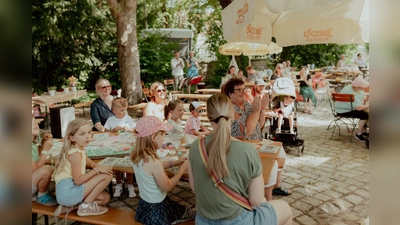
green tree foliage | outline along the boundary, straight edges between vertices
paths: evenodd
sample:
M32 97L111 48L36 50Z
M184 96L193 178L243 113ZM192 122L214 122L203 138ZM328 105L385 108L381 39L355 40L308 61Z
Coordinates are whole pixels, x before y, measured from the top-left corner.
M174 56L174 51L178 50L178 43L171 42L167 42L169 36L162 35L161 33L157 32L152 34L149 33L145 35L139 35L139 53L140 57L141 79L145 84L152 83L156 81L163 82L164 78L165 79L171 78L171 66L170 64L171 60Z
M67 78L73 75L79 79L81 87L88 87L92 88L93 82L99 77L105 77L109 78L113 85L118 87L119 83L114 77L118 77L118 66L116 62L116 29L115 24L111 16L110 11L106 2L89 0L77 0L67 1L59 0L55 1L45 0L32 1L32 79L34 90L46 90L48 86L57 86L58 89L65 83Z
M278 62L282 62L284 60L291 60L292 65L298 68L303 65L312 64L314 63L316 68L325 66L336 65L340 55L345 54L350 51L354 51L358 46L353 44L351 45L325 44L311 44L309 45L298 45L294 46L284 47L282 53L278 54L274 58L273 63L275 66Z

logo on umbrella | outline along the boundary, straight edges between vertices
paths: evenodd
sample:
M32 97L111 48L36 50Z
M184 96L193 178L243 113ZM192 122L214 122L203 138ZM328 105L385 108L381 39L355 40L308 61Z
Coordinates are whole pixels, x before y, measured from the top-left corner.
M310 28L308 28L303 34L307 39L307 41L326 41L333 37L332 30L333 32L333 28L329 28L325 30L313 30Z
M244 8L242 8L237 11L238 17L238 21L237 19L236 24L240 25L241 24L243 23L245 19L245 15L248 11L248 3L246 2L243 7Z
M254 27L249 23L246 27L246 33L247 39L252 40L261 40L262 32L263 27L257 27L259 28Z

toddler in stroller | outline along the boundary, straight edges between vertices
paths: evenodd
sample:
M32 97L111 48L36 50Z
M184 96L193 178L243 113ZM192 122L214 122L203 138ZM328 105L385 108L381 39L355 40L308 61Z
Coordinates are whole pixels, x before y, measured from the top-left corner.
M301 149L301 153L299 150L299 156L304 149L304 140L298 137L298 131L297 126L295 101L296 97L295 87L293 82L290 78L282 77L277 79L276 79L272 87L272 91L271 100L272 108L276 115L270 119L269 138L275 141L280 141L285 146L299 146Z

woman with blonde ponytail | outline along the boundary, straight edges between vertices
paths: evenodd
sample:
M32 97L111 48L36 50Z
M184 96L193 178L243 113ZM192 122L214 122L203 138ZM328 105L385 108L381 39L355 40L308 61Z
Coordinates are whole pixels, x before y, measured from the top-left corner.
M291 210L288 204L281 200L274 200L267 202L264 196L264 182L262 174L262 166L258 152L252 144L239 141L231 137L231 125L234 112L231 100L225 94L215 94L208 99L207 104L207 115L215 133L205 136L205 143L208 159L205 164L201 157L199 146L199 140L194 141L190 150L188 168L190 187L196 195L196 208L197 212L195 221L196 225L213 224L292 224ZM246 198L250 203L253 210L249 211L226 196L218 187L219 183L222 183L238 194ZM211 177L213 173L217 175L219 179L216 183Z

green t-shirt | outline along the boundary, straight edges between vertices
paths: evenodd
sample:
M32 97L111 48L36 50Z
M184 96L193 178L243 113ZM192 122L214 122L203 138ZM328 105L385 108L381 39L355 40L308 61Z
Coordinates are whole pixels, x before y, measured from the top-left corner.
M350 112L357 109L354 108L361 105L363 105L364 101L364 91L359 91L359 93L355 92L353 89L351 84L346 86L340 91L340 94L353 94L354 96L354 101L352 104L353 108L351 108L351 103L349 102L336 102L335 104L337 113L343 113Z
M213 182L207 172L204 164L200 156L198 145L198 140L195 140L191 146L190 151L189 158L192 170L194 182L194 186L196 197L196 211L203 217L214 220L227 220L235 218L245 209L234 202L222 193L219 189L215 187ZM230 171L230 175L226 178L222 180L228 187L245 197L248 198L248 188L252 179L258 177L262 172L262 164L258 152L252 144L238 141L231 141L230 148L227 155L228 169ZM206 136L206 143L209 143L213 135Z
M32 143L32 160L36 162L39 160L38 145L34 143Z

